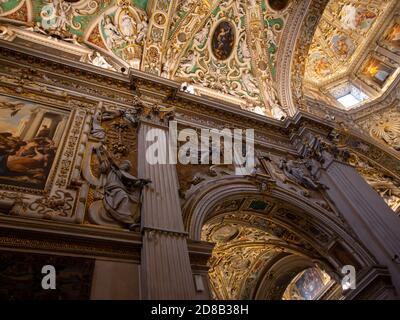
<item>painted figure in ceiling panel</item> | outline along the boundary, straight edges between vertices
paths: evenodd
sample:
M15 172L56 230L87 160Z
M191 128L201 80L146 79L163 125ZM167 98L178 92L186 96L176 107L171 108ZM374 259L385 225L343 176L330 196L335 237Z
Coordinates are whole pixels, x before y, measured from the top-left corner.
M351 70L349 68L352 62L359 58L364 53L363 48L379 29L376 29L389 9L394 5L394 1L369 1L365 3L361 1L343 1L331 0L328 4L319 23L311 45L306 68L306 80L319 85L330 80L344 75Z

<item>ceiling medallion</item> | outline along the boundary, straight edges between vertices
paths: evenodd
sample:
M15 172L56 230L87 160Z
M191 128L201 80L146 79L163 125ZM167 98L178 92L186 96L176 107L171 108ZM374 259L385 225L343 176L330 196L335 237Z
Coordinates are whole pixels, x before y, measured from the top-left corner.
M222 225L224 226L220 227L215 230L214 231L212 237L213 241L219 242L220 241L226 242L233 239L234 238L238 235L239 231L237 227L228 225Z
M275 11L280 11L286 8L289 2L289 0L269 0L268 3L271 8Z
M231 22L224 20L219 23L216 27L213 34L212 39L211 45L213 54L218 60L227 60L233 51L233 49L235 42L235 27Z

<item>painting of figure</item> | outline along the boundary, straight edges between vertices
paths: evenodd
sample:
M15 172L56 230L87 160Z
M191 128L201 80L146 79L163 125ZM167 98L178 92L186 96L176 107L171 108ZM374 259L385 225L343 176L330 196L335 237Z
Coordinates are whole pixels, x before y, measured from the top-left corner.
M309 61L311 64L316 75L322 77L327 76L332 73L331 65L327 58L319 52L315 52L310 55Z
M216 26L212 39L212 51L215 57L220 60L226 60L230 55L232 53L235 40L235 35L234 26L230 22L226 21L222 21Z
M335 35L332 39L332 47L334 51L342 61L349 58L353 54L355 50L355 46L352 41L351 39L346 36L342 35Z
M392 73L393 73L394 69L389 67L379 60L373 57L370 57L362 72L363 75L377 84L381 87L385 84L386 81Z
M400 49L400 23L395 23L389 30L385 38L386 42L392 47L396 49Z
M54 109L32 103L22 101L12 98L0 96L0 184L17 186L27 188L40 189L44 188L58 148L67 120L67 113L58 111Z
M323 287L324 283L321 276L316 268L310 268L306 270L296 282L296 290L300 297L301 297L305 300L312 300L316 297Z
M368 31L374 22L377 16L374 12L364 8L357 8L352 5L345 5L342 9L340 14L341 18L340 22L345 29L353 30Z

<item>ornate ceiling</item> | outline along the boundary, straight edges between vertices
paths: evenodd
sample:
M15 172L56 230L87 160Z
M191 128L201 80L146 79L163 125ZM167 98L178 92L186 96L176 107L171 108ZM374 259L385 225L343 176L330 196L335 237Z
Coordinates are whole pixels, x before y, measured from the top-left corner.
M250 222L254 222L254 217L249 214L237 213L226 215L223 220L217 219L208 222L202 229L202 240L215 243L213 254L209 262L210 267L209 276L211 286L214 299L249 299L253 293L255 287L255 283L263 276L264 269L266 265L284 251L284 246L288 242L281 240L280 236L289 232L283 228L276 225L263 219L264 224L250 223L243 223L248 218ZM294 234L291 234L289 241L293 241L298 240Z
M400 5L397 0L303 0L113 0L0 0L0 38L29 46L42 51L59 50L62 56L114 71L126 73L129 67L183 83L190 93L212 97L254 112L281 120L294 113L298 107L298 95L302 95L301 83L305 83L306 93L312 92L337 107L343 107L334 99L355 86L368 96L370 101L387 90L398 74L400 24L396 15ZM300 51L304 57L291 57ZM327 3L326 9L319 20L322 10ZM319 21L315 33L313 25ZM287 88L301 92L287 92ZM291 81L299 82L292 88ZM303 67L305 63L305 74L303 82ZM328 93L332 99L324 99ZM312 40L309 52L308 42Z
M285 117L286 113L280 106L274 86L274 81L277 75L277 55L286 20L289 15L291 6L289 1L257 0L243 1L233 0L226 1L216 0L158 0L154 1L138 0L81 0L77 1L59 0L2 0L0 4L0 16L2 27L0 36L4 39L14 41L23 39L62 50L66 52L78 55L80 60L108 69L123 72L130 68L138 69L167 78L192 84L194 94L211 96L228 101L243 108L280 119Z
M374 99L383 93L390 85L398 74L399 62L399 47L400 25L397 20L399 2L395 0L330 0L316 29L310 48L306 62L305 79L306 86L322 93L328 94L334 98L339 98L347 93L351 93L362 102L368 98ZM368 97L360 97L359 90ZM339 103L335 106L343 107Z

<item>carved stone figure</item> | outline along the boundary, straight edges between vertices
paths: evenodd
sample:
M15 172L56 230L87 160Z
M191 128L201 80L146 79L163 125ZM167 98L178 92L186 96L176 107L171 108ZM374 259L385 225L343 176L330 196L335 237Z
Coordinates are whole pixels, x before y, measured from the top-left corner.
M266 29L267 42L269 46L272 46L276 47L277 46L276 37L273 31L271 26L268 23L268 27Z
M273 117L278 120L284 120L287 116L287 115L277 103L274 103L271 107L271 112Z
M311 189L316 190L321 186L318 182L313 181L313 180L309 174L302 167L303 163L302 163L298 161L281 159L280 162L279 167L285 174L288 178L307 188Z
M136 41L138 44L142 44L143 43L148 31L148 25L147 18L148 17L144 16L142 21L138 24L138 33Z
M113 22L110 16L106 15L104 19L104 31L107 37L106 43L109 48L114 48L118 46L119 44L123 42L122 36L121 35L118 29Z
M133 18L130 16L129 12L125 11L123 17L122 15L121 24L121 30L123 34L127 37L131 37L135 34L136 28L136 24Z
M92 124L91 132L90 132L92 136L93 137L101 140L105 138L105 133L104 129L101 125L101 121L102 115L100 110L98 110L93 117Z
M250 51L248 47L246 39L243 39L240 44L240 50L243 58L246 59L250 58L251 56Z
M209 24L208 24L195 36L194 41L194 45L192 46L199 46L203 44L207 37L209 33Z
M131 228L139 223L140 216L140 200L142 188L150 182L150 180L142 179L137 178L130 174L131 164L129 160L123 160L120 165L117 165L108 154L106 149L101 145L96 151L100 164L100 171L102 175L102 179L103 199L93 203L90 209L90 215L91 221L97 224L111 224L107 216L120 224L129 226Z
M41 8L41 20L40 24L43 29L51 34L53 34L64 37L64 36L69 35L68 29L72 22L73 15L74 11L70 2L59 0L53 0Z
M110 64L107 61L99 52L94 53L96 54L89 54L88 58L88 62L92 64L101 68L109 70L116 71L114 67Z
M186 59L181 65L182 71L185 73L190 73L193 68L196 64L196 55L192 52L191 52Z
M131 109L124 111L123 116L126 120L132 124L132 125L137 126L139 122L139 117L141 113L142 110L139 108L133 108L135 109Z
M242 78L243 84L248 92L253 93L259 93L259 90L256 84L255 85L255 80L253 76L251 74L249 70L246 70L243 74Z

